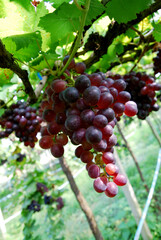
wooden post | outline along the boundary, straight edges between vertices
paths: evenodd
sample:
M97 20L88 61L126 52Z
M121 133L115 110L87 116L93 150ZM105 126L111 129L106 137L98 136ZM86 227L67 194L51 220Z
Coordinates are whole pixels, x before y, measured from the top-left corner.
M127 200L132 212L137 224L139 224L140 219L142 215L142 212L136 197L134 191L126 174L123 167L119 157L115 149L114 155L116 160L116 164L117 164L120 170L120 173L124 174L127 178L127 183L126 185L122 187L124 194ZM141 234L144 240L148 240L152 239L152 235L148 226L146 222L145 220L142 229Z
M157 114L153 112L150 116L152 117L154 121L157 126L158 130L159 128L160 134L161 132L161 120L159 119Z
M59 158L59 161L63 171L65 174L69 182L71 188L80 206L86 217L90 227L96 240L103 240L103 238L96 222L95 218L91 209L88 205L88 204L84 198L82 194L78 188L71 172L69 166L68 166L66 161L64 157L60 157L62 158Z
M120 134L125 143L125 145L126 145L129 152L132 158L133 159L139 174L145 188L147 192L149 192L149 188L146 183L141 170L135 155L134 154L130 146L123 133L119 124L117 122L117 127Z
M5 222L3 216L1 209L0 207L0 231L1 229L3 239L5 240L6 230Z

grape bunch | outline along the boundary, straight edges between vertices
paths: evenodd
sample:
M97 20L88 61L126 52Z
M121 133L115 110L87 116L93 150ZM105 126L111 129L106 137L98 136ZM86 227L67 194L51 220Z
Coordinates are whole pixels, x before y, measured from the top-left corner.
M68 142L69 138L73 145L78 145L75 151L75 156L81 159L82 162L85 163L88 174L94 181L93 185L96 192L105 192L106 196L113 197L118 193L118 186L122 186L126 184L126 177L119 173L119 169L115 163L115 159L113 153L113 146L117 144L117 139L114 133L114 126L116 125L117 119L124 114L131 117L137 114L137 106L134 102L130 100L131 96L125 89L126 87L126 82L122 79L114 80L110 78L106 78L102 72L89 74L84 73L85 67L83 63L75 64L74 59L73 59L66 72L68 77L65 80L63 76L58 79L54 79L49 86L45 89L46 97L41 103L40 112L41 115L46 124L41 130L42 137L39 142L40 147L44 149L50 149L52 155L57 158L62 157L64 153L64 147ZM73 79L70 75L69 69L76 73ZM64 63L65 65L66 60L65 58Z
M154 65L153 69L155 74L160 73L161 73L161 48L159 48L157 54L158 55L154 58L153 59Z
M123 76L127 84L126 91L128 91L131 95L131 99L136 103L138 108L138 112L137 114L138 118L143 120L153 111L158 111L159 109L159 105L155 102L157 102L156 94L155 92L161 90L161 84L156 83L154 78L150 76L145 73L137 72L132 72Z
M64 206L63 199L60 197L59 197L55 199L51 196L49 195L44 195L46 191L47 193L49 190L45 184L38 182L36 185L36 187L37 191L41 193L42 196L44 196L44 203L47 205L49 205L56 201L57 202L57 206L56 204L57 210L58 210L62 209Z
M32 149L35 145L35 143L38 139L36 137L37 134L40 130L40 124L43 120L38 116L36 112L37 110L31 106L27 106L26 102L19 101L15 104L12 104L9 108L5 110L4 114L0 117L0 125L4 130L0 132L0 138L4 138L9 136L11 133L15 132L15 136L19 138L22 143L23 141L25 146L30 146Z
M37 191L41 193L42 197L44 194L44 193L49 191L49 190L45 184L38 182L36 185L36 187Z
M37 201L33 200L32 200L30 204L28 205L27 209L30 211L39 212L41 210L41 206L40 205Z
M62 198L60 197L59 196L56 200L57 204L56 208L57 206L57 210L61 210L64 206L64 203Z
M54 199L53 200L52 196L50 196L44 195L44 203L47 205L51 205L49 204L53 203Z
M18 153L17 156L18 154L16 161L18 162L22 162L26 156L25 154Z

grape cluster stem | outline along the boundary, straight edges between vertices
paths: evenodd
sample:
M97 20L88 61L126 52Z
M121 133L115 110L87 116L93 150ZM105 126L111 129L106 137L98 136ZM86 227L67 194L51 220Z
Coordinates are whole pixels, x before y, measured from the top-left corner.
M80 28L77 36L75 37L78 39L76 39L74 47L72 51L68 60L65 65L62 69L59 74L59 76L61 76L65 70L66 70L70 63L77 51L80 45L81 40L82 36L83 28L84 30L85 23L89 8L90 4L90 1L92 0L86 0L84 7L84 9L82 9L82 15L80 23Z

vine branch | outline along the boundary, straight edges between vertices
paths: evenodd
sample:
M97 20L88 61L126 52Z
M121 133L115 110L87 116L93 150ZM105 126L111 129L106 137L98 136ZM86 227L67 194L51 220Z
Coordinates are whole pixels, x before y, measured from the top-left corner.
M6 68L12 70L14 73L18 75L18 76L22 81L24 85L26 94L28 94L30 98L30 102L32 103L36 102L37 99L34 91L28 77L28 72L25 70L21 69L17 63L16 62L12 54L7 51L0 38L0 67L2 68Z
M138 23L151 14L155 12L160 9L161 9L161 2L160 0L156 0L148 9L146 9L138 14L137 15L136 19L134 19L126 23L121 23L113 22L110 24L105 36L104 37L99 35L98 33L92 33L89 37L87 43L86 43L84 48L85 52L89 51L93 51L93 54L85 61L84 62L88 68L93 64L97 62L103 55L107 53L107 51L108 47L112 44L113 40L118 36L126 32L129 28Z
M80 24L80 28L77 37L76 35L76 39L75 44L68 60L63 68L59 74L60 75L64 74L63 73L66 69L70 63L71 61L78 49L81 41L82 34L85 24L86 19L88 12L90 4L90 1L92 0L86 0L86 2L82 9L83 9L82 11L82 15Z

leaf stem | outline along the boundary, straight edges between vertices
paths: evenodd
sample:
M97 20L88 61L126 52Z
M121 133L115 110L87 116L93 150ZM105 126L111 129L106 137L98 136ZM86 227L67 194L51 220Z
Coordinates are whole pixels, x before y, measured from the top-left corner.
M36 38L36 40L38 47L42 53L42 55L45 61L49 68L51 74L54 75L54 72L48 62L45 56L42 51L38 41Z
M4 104L0 106L0 109L5 108L3 107L7 106L7 104L12 101L14 96L12 96L7 102L7 103L4 103Z
M140 56L134 65L129 72L132 72L138 64L148 49L148 46L150 45L147 44L142 51L141 55Z
M20 62L25 65L29 68L30 68L36 71L41 73L42 74L40 70L39 72L39 70L35 68L30 66L22 61L16 58L14 59L19 62Z
M74 2L77 8L81 11L85 10L78 4L77 0L74 0Z
M62 74L66 69L70 63L78 49L80 44L83 31L87 15L89 10L90 2L92 0L86 0L86 2L84 6L84 8L82 8L82 14L81 18L80 27L78 34L76 38L77 38L73 49L68 60L62 70L60 71L59 76L62 75Z

